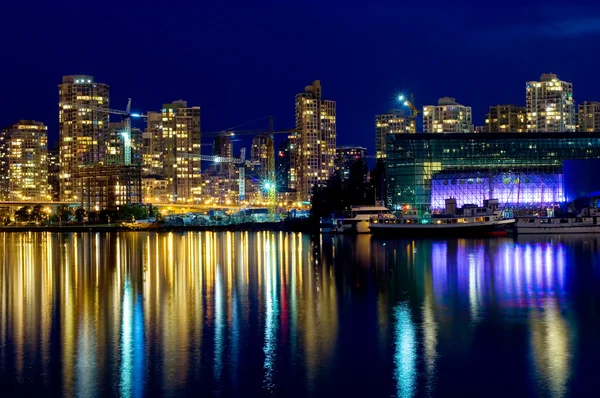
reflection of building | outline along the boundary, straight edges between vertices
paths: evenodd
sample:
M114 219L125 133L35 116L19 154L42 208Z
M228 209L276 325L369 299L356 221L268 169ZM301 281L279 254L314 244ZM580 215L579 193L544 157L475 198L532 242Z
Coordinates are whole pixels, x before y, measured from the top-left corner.
M527 132L574 132L576 129L576 124L575 109L573 97L573 84L559 80L555 74L542 74L539 82L532 81L526 83Z
M353 163L360 160L365 160L366 152L366 148L358 146L344 146L337 148L336 170L338 170L342 179L346 180L349 178L350 168Z
M114 209L126 204L142 203L142 194L140 166L136 165L93 165L91 166L84 166L79 168L76 176L81 182L77 194L79 205L88 211L107 209Z
M445 97L439 99L437 106L425 106L423 113L423 131L426 133L473 133L472 114L471 107L461 105L456 102L454 98Z
M49 200L48 191L47 127L41 122L22 120L3 129L0 133L0 169L3 173L0 177L0 194L4 199L29 201L42 200Z
M80 166L104 162L107 148L109 113L98 110L109 109L109 85L95 82L92 76L77 75L75 76L64 76L62 82L59 86L59 98L60 160L61 164L60 179L61 199L66 201L75 199L78 181L74 177Z
M523 132L527 131L527 117L526 108L515 105L498 105L490 107L490 111L486 116L486 132L496 133L501 132L501 133L512 132Z
M296 188L299 200L305 200L311 197L313 186L326 183L330 176L335 170L336 144L336 101L322 100L321 81L317 80L305 88L305 92L297 94L295 98L297 138L294 149L294 175L297 175L298 183Z
M507 133L503 134L489 133L483 136L476 134L447 134L438 136L433 134L395 135L388 141L386 166L388 186L388 202L394 205L414 205L439 209L444 208L444 198L455 197L459 205L470 203L481 205L483 200L492 196L508 207L541 207L569 200L600 189L600 182L592 176L585 177L581 183L565 176L576 175L576 169L590 164L590 159L600 159L600 136L586 133L552 134Z
M162 114L162 124L161 128L162 134L162 163L163 169L161 174L169 180L170 201L187 201L199 199L201 186L201 163L198 157L201 149L200 107L188 107L187 101L174 101L173 103L163 105Z
M408 117L402 109L391 109L387 114L376 115L376 131L375 135L376 139L376 158L385 158L386 137L390 134L411 133L416 133L416 122L414 118Z
M584 132L600 132L600 102L590 102L586 101L578 105L578 122L577 131Z

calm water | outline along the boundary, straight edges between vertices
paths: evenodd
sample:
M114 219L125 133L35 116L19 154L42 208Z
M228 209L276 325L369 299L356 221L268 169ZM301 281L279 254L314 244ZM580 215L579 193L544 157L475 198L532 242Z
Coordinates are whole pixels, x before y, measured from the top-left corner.
M516 396L598 396L600 389L600 238L590 237L471 240L383 240L370 237L322 237L315 242L307 235L275 233L100 233L94 234L0 233L0 395L61 394L89 397L111 395L138 396L183 394L233 396Z

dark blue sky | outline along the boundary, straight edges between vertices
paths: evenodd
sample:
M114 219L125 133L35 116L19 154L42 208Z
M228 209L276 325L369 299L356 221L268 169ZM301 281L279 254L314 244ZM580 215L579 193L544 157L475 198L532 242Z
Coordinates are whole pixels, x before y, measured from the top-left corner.
M525 81L538 79L541 73L552 72L573 83L575 101L600 100L599 62L600 58L600 2L554 2L430 1L426 2L334 0L276 1L136 1L3 1L0 6L2 41L0 57L4 78L0 94L0 126L22 119L36 119L49 125L51 139L57 138L57 87L63 74L90 74L111 86L111 108L124 108L128 97L132 98L135 111L158 110L162 103L180 99L202 107L202 127L205 132L219 130L270 114L274 115L276 129L294 127L294 95L315 79L321 79L325 98L337 101L338 143L366 145L372 154L374 145L373 116L392 107L396 91L414 92L417 106L436 103L438 96L453 96L461 103L473 107L474 123L481 126L488 106L500 103L524 104Z

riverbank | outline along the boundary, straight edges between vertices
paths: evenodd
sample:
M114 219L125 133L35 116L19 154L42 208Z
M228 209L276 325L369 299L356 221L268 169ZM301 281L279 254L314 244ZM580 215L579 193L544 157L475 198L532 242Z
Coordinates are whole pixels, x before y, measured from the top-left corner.
M236 231L271 231L294 232L303 232L307 233L315 230L313 225L306 219L287 219L280 222L252 223L247 223L223 225L208 225L178 226L160 225L152 229L145 230L145 231L166 232L209 231L217 232ZM136 230L116 224L70 224L68 225L44 225L4 226L0 227L0 232L131 232Z

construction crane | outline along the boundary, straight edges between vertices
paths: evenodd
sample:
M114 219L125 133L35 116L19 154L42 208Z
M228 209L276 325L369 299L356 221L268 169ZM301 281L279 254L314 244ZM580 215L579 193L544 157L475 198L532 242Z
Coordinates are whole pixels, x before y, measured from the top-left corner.
M122 116L122 120L124 125L120 132L123 141L124 153L124 165L131 165L131 118L147 118L146 114L135 113L131 113L131 98L129 98L127 104L126 110L120 110L87 105L88 104L76 103L66 104L78 109L81 112L95 112L113 114Z
M416 120L417 117L420 112L414 105L414 95L410 94L410 100L406 99L407 98L403 95L399 95L398 99L403 105L408 107L411 110L412 114L411 116Z
M257 165L260 163L246 160L246 148L240 148L240 158L197 154L178 154L178 157L196 159L203 161L207 161L215 163L232 164L238 166L239 170L238 180L239 198L240 202L245 199L245 168Z
M277 185L275 167L275 157L274 134L288 134L298 132L298 129L291 129L274 131L273 124L273 118L269 115L269 124L268 131L246 130L225 130L213 132L202 133L203 138L223 136L248 136L246 135L263 136L266 138L267 146L267 169L265 174L266 180L262 188L267 191L268 197L268 208L270 216L274 218L276 210L276 205ZM234 160L238 161L242 159L230 158L223 158L212 156L200 155L200 160L214 161L227 160L223 163L227 162L237 164L246 162L245 165L258 165L258 162L250 162L243 160L238 163L234 163ZM243 166L240 170L240 201L246 193L242 191L242 173L245 169Z

